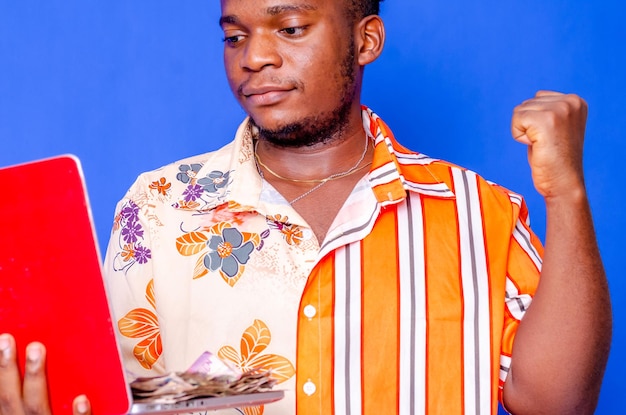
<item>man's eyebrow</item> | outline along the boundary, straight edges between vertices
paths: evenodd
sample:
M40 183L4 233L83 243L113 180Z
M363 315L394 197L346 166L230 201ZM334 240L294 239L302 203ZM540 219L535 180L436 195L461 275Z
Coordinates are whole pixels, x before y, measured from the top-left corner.
M219 22L220 27L223 27L224 24L235 24L238 22L238 18L237 17L233 15L228 15L230 16L224 16L220 17Z
M317 10L317 7L313 5L304 3L306 4L288 5L279 5L270 7L265 10L266 14L273 16L288 12L313 11Z
M314 11L319 8L315 6L310 4L303 3L294 5L293 4L285 5L278 5L269 7L265 10L265 14L271 16L275 16L279 15L283 13L294 12L307 12ZM237 24L239 20L236 15L228 15L226 16L222 16L219 20L219 25L222 26L225 24Z

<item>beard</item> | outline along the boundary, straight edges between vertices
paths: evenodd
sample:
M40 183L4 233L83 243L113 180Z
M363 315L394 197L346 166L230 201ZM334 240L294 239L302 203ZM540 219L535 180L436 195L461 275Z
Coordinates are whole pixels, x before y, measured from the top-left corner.
M354 63L355 59L355 50L354 36L350 37L346 55L341 64L341 70L337 77L341 86L340 100L337 106L332 110L308 116L296 121L281 125L274 129L269 129L257 124L252 117L250 122L258 129L258 137L278 147L293 148L308 147L329 142L342 135L348 124L349 118L357 88Z

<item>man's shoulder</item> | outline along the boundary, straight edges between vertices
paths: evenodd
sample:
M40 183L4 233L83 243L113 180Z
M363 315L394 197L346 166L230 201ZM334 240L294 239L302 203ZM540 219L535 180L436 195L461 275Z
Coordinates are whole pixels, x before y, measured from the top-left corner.
M442 158L432 157L422 153L404 148L402 148L401 153L396 152L399 162L401 171L406 180L442 182L446 184L450 189L457 190L454 184L455 180L455 175L464 180L470 179L475 181L478 187L482 189L484 198L490 194L498 198L504 197L516 203L522 199L522 196L499 184L486 178L480 173L470 168Z
M135 181L127 191L125 199L144 201L152 200L154 204L172 203L186 191L191 192L197 191L196 187L203 183L203 177L208 177L204 181L210 180L216 175L226 176L230 168L232 157L232 141L219 149L205 153L187 157L139 174Z
M181 159L172 162L152 170L143 172L139 176L138 180L154 180L163 177L169 178L178 176L181 172L192 176L197 173L203 167L207 165L212 165L219 169L221 165L227 165L230 163L232 142L230 142L219 149L204 153L191 156Z

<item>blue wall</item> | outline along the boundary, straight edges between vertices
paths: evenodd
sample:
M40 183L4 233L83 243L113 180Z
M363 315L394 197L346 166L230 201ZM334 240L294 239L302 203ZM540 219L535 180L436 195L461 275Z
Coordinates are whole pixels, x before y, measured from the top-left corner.
M624 229L624 173L618 169L624 148L626 93L626 6L616 0L595 1L571 0L482 1L387 0L383 5L383 16L387 22L388 42L384 56L367 70L364 100L392 126L397 137L411 148L464 165L526 196L537 233L543 238L544 205L532 186L524 147L510 139L509 122L512 108L541 88L580 93L590 105L585 161L587 181L601 249L610 280L616 319L625 317L626 282L620 270L622 242L619 232ZM187 0L180 2L158 0L108 1L76 0L39 1L25 0L0 2L0 166L70 152L79 156L83 162L100 243L106 245L115 204L139 173L186 156L215 149L230 139L243 115L227 89L221 63L221 35L217 23L219 8L217 0ZM625 380L626 323L616 321L612 353L597 414L622 414ZM41 180L40 186L57 185Z

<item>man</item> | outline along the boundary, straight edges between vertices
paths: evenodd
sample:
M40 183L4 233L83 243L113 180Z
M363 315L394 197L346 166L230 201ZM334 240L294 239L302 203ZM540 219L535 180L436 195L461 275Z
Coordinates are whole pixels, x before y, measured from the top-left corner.
M596 243L582 175L582 150L587 106L578 96L543 91L514 109L512 135L528 146L534 184L546 201L547 223L545 252L528 228L526 207L520 197L454 165L401 148L386 125L359 101L364 68L382 53L385 35L376 0L221 0L225 66L231 89L249 116L227 147L141 175L119 205L105 265L128 370L142 375L185 369L206 349L243 368L268 367L286 392L285 400L262 408L248 408L224 413L308 414L389 413L496 413L498 397L513 414L591 414L595 408L610 341L611 319L606 282ZM0 380L0 413L22 413L12 353L16 347L6 338ZM45 395L25 392L23 408L45 407ZM41 366L31 372L40 379L35 388L28 370L23 389L43 389Z

